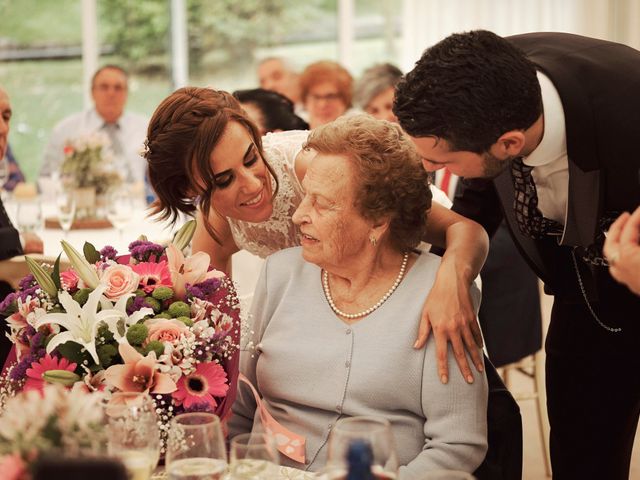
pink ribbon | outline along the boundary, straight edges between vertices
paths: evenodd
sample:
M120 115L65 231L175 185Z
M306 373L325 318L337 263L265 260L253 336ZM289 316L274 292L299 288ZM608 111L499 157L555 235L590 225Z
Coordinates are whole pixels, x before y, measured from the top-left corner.
M288 430L273 418L264 405L257 391L250 381L240 372L238 379L249 386L253 393L262 422L267 433L271 435L275 438L277 447L280 453L296 462L303 464L305 463L305 448L306 438Z

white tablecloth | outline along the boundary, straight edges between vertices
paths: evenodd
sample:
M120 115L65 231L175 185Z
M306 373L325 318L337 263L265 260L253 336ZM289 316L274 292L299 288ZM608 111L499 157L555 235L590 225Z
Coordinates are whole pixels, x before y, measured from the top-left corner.
M120 254L126 254L130 243L143 234L151 241L165 243L170 240L181 224L180 221L176 226L172 226L166 222L160 222L148 217L148 212L144 205L139 205L131 211L131 219L124 229L122 235L115 228L73 230L69 231L66 240L81 252L85 241L90 242L98 250L107 245L115 247ZM240 297L246 297L252 294L263 261L247 252L243 251L234 255L232 261L233 275ZM55 259L62 251L60 241L66 237L61 229L44 229L36 232L42 239L44 243L44 257L48 259ZM43 217L56 217L55 208L50 201L42 200ZM16 201L8 200L5 206L9 215L15 223ZM15 259L20 263L23 259Z

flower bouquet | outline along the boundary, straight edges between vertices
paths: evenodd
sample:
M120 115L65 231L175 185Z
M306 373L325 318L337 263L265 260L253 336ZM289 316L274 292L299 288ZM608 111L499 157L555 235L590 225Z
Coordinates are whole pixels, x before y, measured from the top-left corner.
M130 243L128 256L119 256L113 247L105 247L99 251L85 242L82 255L64 240L62 246L73 267L61 272L58 261L52 266L41 265L26 256L27 262L32 273L23 279L17 292L8 295L0 305L0 312L7 316L8 336L15 345L16 359L3 373L0 395L0 410L9 397L23 390L41 390L50 383L91 392L148 392L155 402L161 430L164 434L173 415L186 411L209 411L225 419L235 397L240 335L240 314L238 298L232 281L221 272L210 269L208 255L202 251L186 258L181 250L188 245L195 228L193 219L185 225L167 247L141 239Z
M61 178L66 189L75 191L76 202L79 217L94 217L96 213L97 198L103 197L122 183L122 176L113 168L114 158L110 148L110 141L108 135L102 132L93 132L93 133L70 140L65 143L64 150L65 157L61 167Z

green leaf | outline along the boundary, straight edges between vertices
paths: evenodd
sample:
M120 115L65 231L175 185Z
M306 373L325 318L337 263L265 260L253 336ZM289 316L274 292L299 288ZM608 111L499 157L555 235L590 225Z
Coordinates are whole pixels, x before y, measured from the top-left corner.
M63 288L61 287L60 272L60 262L61 254L59 254L54 264L54 266L53 270L51 274L51 277L57 290L59 291Z
M99 253L93 245L89 242L85 242L83 248L83 252L86 259L90 264L94 264L98 262L101 257Z

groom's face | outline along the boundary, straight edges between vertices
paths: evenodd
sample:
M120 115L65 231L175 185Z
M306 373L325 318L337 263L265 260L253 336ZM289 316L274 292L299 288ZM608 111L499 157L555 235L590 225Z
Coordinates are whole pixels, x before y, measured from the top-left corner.
M480 154L469 151L451 151L447 141L434 137L415 137L409 136L422 159L422 164L426 171L433 172L445 167L457 176L468 178L495 178L510 165L511 158L501 159L496 157L489 151Z

